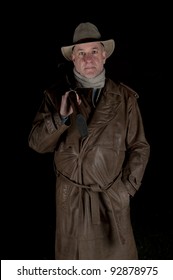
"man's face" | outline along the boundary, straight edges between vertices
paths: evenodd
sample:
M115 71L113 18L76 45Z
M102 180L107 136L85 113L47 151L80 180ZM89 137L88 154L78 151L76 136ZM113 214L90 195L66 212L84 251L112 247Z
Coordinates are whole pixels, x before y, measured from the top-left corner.
M75 46L72 53L72 60L74 64L76 71L81 75L87 78L93 78L100 74L103 70L104 65L106 60L106 53L104 49L104 46L99 42L92 42L90 43L86 43L80 44Z

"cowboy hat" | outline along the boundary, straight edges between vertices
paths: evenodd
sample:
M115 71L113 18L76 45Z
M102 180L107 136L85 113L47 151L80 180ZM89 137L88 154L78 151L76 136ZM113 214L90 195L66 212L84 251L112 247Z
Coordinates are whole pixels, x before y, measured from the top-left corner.
M101 35L96 26L93 24L89 22L85 22L87 23L80 23L75 30L73 38L73 44L69 46L65 46L61 47L61 51L63 55L67 60L71 60L71 56L73 48L76 44L79 44L91 42L99 42L103 44L104 45L107 56L107 58L113 53L115 46L115 42L113 39L105 40L101 40Z

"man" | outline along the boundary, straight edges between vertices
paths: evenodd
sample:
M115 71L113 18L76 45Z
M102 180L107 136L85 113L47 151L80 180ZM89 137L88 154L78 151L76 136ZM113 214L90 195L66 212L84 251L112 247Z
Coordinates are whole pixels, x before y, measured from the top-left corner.
M121 83L116 83L106 77L104 64L114 51L115 43L113 39L107 40L101 40L101 35L96 26L89 22L85 22L78 25L74 33L72 45L60 48L66 60L72 63L73 67L72 73L65 74L66 81L61 80L54 86L44 92L44 100L33 122L32 129L29 136L29 147L40 153L53 152L56 177L56 222L55 245L55 258L64 260L73 259L93 260L97 259L137 259L138 255L130 219L130 197L134 195L140 186L149 157L150 148L145 136L140 112L137 102L138 94L128 87ZM62 84L64 82L64 91Z

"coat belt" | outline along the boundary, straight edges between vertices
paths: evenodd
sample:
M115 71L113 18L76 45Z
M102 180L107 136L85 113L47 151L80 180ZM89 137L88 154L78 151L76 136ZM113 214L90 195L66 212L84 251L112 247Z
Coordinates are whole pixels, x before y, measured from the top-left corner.
M95 224L100 224L100 218L99 203L99 199L98 192L103 192L109 197L106 191L113 183L108 185L109 186L105 189L101 189L99 185L97 184L93 184L89 185L79 184L71 180L62 174L57 171L57 175L61 176L61 178L62 178L66 181L71 185L75 187L78 187L80 190L85 189L86 189L90 197L91 201L91 209L92 223ZM80 208L81 212L83 208L81 207L80 207L81 209Z

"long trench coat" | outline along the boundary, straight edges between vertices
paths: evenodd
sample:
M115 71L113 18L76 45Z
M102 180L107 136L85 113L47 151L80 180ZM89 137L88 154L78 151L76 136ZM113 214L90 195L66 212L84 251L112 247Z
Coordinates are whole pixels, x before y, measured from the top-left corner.
M60 101L57 88L53 88L44 92L44 98L42 104L35 117L29 137L29 146L36 151L40 153L53 152L56 177L56 222L55 245L55 258L63 260L76 259L86 260L131 259L137 259L138 255L130 217L130 198L139 189L149 157L150 151L150 147L145 136L142 119L137 101L138 94L122 83L116 83L109 79L106 79L105 86L102 90L99 101L94 109L91 101L85 97L90 96L90 89L85 89L83 101L80 105L82 111L87 121L88 135L82 139L76 124L76 113L74 111L67 123L63 123L59 115Z

